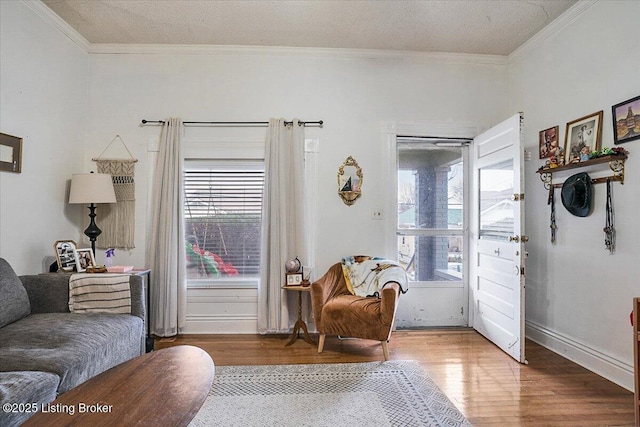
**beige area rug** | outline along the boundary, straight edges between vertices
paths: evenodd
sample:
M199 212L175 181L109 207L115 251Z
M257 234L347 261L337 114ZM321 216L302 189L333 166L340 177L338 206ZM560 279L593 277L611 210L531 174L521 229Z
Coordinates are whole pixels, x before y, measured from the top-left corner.
M299 365L227 366L215 367L215 376L211 391L203 406L191 423L191 427L216 426L240 426L244 427L261 426L331 427L342 426L428 426L432 427L467 426L471 425L415 361L388 361L384 362Z

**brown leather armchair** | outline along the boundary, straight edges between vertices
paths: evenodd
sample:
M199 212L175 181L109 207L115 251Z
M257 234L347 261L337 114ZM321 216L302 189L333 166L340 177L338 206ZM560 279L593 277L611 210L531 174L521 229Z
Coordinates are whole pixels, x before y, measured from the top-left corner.
M319 279L311 284L311 298L316 327L320 335L318 353L322 353L326 334L375 340L382 342L384 359L388 361L389 355L387 343L390 337L395 317L400 290L400 285L394 281L386 284L380 293L380 298L374 297L362 297L351 294L348 290L341 263L336 263Z

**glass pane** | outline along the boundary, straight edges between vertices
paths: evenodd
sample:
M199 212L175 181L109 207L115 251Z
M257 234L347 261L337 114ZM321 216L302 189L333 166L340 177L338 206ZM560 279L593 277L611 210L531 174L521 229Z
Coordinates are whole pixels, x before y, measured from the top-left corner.
M398 228L405 229L461 229L463 220L463 172L462 147L441 147L423 144L417 145L408 144L398 144Z
M186 164L185 171L185 230L187 265L187 280L192 283L196 280L223 280L254 279L259 277L260 255L262 193L264 180L264 172L248 166L244 168L236 166L218 165L205 169L201 167L190 169Z
M463 236L398 236L398 258L401 264L407 271L410 281L462 281L463 251Z
M506 240L514 234L514 202L511 197L514 193L513 185L514 179L513 162L511 160L507 162L480 169L480 238L499 240Z

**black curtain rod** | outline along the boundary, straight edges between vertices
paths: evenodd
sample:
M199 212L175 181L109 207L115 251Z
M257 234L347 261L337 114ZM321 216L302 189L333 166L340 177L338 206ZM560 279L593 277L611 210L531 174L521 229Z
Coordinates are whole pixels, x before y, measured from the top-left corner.
M184 121L182 125L208 125L231 126L268 126L270 122L237 122L233 121L227 122L216 122L188 121ZM300 121L298 126L305 126L312 125L320 127L324 126L323 125L323 120L318 121L306 121L308 122ZM166 123L160 120L156 121L152 121L144 119L141 120L142 125L151 124L156 125L160 125ZM285 125L289 125L293 124L293 121L284 121Z

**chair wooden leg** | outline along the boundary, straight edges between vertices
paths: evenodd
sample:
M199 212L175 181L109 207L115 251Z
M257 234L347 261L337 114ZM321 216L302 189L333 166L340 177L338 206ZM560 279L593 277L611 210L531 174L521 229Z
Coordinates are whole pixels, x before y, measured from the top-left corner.
M381 340L383 350L384 358L385 361L388 361L389 359L388 341L384 340L382 342Z
M322 353L325 341L326 336L325 334L321 334L319 337L318 352L318 353Z

